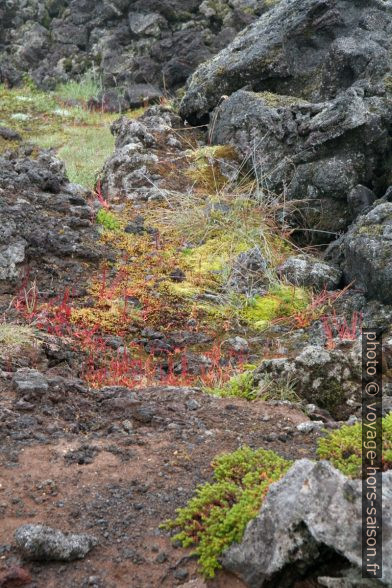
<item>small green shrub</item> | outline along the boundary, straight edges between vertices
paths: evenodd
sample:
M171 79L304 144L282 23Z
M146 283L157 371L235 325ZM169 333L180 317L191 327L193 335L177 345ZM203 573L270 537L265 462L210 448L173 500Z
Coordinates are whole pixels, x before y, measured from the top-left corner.
M351 426L346 425L337 430L332 432L325 437L319 440L317 453L320 459L324 459L329 461L344 474L353 478L360 478L362 474L362 423L357 423ZM383 461L385 469L392 467L392 413L382 419L383 439Z
M221 566L218 559L222 552L234 542L241 541L247 523L256 516L271 483L279 480L291 466L291 462L284 459L272 451L267 451L262 449L254 450L245 446L231 453L219 456L212 463L214 470L214 482L203 485L196 490L196 494L185 507L177 510L177 517L162 526L167 529L180 529L172 540L179 540L184 547L195 546L195 552L198 556L202 573L210 579Z
M207 388L205 391L209 394L223 398L232 397L243 398L250 401L257 398L258 392L254 379L254 375L252 370L248 370L243 373L235 375L227 382L220 387L212 388Z
M97 214L97 222L107 229L113 231L120 229L120 224L118 220L114 214L102 207Z

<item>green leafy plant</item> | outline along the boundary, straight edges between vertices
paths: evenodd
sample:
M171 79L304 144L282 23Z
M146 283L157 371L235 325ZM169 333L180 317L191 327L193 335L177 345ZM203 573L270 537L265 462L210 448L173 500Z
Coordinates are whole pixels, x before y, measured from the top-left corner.
M351 426L346 425L337 430L332 432L325 437L319 440L317 453L320 459L329 460L333 466L340 470L344 474L353 478L360 478L362 473L362 423L357 423ZM383 439L383 459L384 469L389 469L392 465L392 413L382 419Z
M279 480L286 472L292 463L271 451L261 449L253 450L246 446L231 453L219 456L211 463L214 470L214 481L201 486L196 490L196 494L185 507L177 510L177 517L162 526L167 529L180 529L172 540L179 540L184 547L195 546L195 552L198 556L201 570L206 577L213 577L216 570L220 568L219 557L230 544L241 540L247 523L256 516L271 483Z
M97 222L107 229L113 231L120 229L120 224L118 220L114 214L102 207L97 214Z

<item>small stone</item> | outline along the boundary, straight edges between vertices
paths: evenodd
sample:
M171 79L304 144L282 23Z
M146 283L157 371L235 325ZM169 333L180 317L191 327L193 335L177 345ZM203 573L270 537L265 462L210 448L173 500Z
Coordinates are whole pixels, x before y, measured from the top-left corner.
M167 554L163 552L159 553L155 560L156 562L161 564L167 561Z
M249 353L249 344L247 340L241 337L237 336L236 337L230 338L226 340L221 344L223 348L236 353Z
M200 408L200 404L194 399L189 399L191 400L186 401L185 406L186 404L187 409L191 411L194 411Z
M14 537L15 543L20 552L28 559L39 561L71 561L84 558L90 550L98 544L97 538L84 534L65 534L59 530L46 526L38 524L26 524L15 530Z
M319 431L323 429L325 425L323 421L308 421L298 424L296 429L300 432L305 433L309 433L316 430Z
M131 421L129 420L124 420L122 424L124 429L127 433L131 433L133 430L133 425Z
M178 569L174 571L174 577L179 580L185 580L187 579L189 575L188 571L184 568L178 568Z
M48 383L43 374L36 370L27 368L18 369L13 378L13 383L15 390L19 393L25 395L25 394L37 396L36 395L43 396L48 390Z

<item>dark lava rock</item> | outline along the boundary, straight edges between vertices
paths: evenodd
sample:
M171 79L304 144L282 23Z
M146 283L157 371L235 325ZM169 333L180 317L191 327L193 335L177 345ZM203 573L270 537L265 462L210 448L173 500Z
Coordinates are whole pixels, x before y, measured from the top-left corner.
M0 137L6 140L13 141L21 141L22 139L20 135L20 134L13 130L3 126L0 126Z
M27 72L42 89L54 89L57 83L80 78L94 67L103 84L104 92L89 105L110 110L119 110L141 105L147 100L151 103L160 99L163 91L181 86L198 65L213 55L233 39L236 33L269 7L270 2L202 2L198 0L139 0L130 2L122 0L74 0L35 2L21 2L17 0L8 0L0 5L0 82L14 85L21 82Z
M245 157L249 157L267 189L276 193L285 192L287 201L295 201L296 213L291 221L309 240L325 243L347 228L353 213L352 200L348 205L347 196L358 185L366 186L380 197L390 182L389 156L392 142L389 130L392 113L391 55L392 45L392 8L390 3L372 0L366 3L348 0L280 0L272 9L251 25L213 59L199 67L190 80L180 110L181 115L192 123L205 122L213 110L212 139L215 144L234 144Z

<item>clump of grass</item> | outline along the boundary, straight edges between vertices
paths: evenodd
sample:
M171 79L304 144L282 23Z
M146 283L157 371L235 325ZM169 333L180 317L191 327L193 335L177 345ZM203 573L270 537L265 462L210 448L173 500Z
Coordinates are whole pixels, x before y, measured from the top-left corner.
M14 348L24 346L32 345L36 338L36 333L32 327L11 323L4 323L0 323L0 348Z
M121 227L120 223L114 214L102 207L97 214L97 222L101 225L108 230L113 231L119 230Z
M198 185L209 193L213 193L221 190L229 183L229 179L223 175L219 161L220 159L231 160L233 161L237 159L237 155L233 147L228 145L224 146L209 146L189 151L189 156L192 163L189 169L187 170L186 175Z
M295 391L296 381L288 379L275 379L268 375L267 374L259 384L258 394L261 399L265 401L279 401L300 402L300 398Z
M172 540L179 540L184 547L195 546L195 552L198 556L201 570L206 577L212 578L220 567L219 558L223 551L233 543L241 541L247 523L258 514L261 505L271 483L279 480L289 469L291 462L270 451L261 449L255 450L245 446L229 454L222 455L213 460L214 481L198 487L195 495L186 506L177 510L177 517L162 526L167 529L180 529Z
M64 101L74 101L83 103L87 103L92 98L96 98L102 90L102 81L94 71L91 71L84 74L78 82L74 80L63 84L59 84L56 89L55 94L57 97Z
M337 430L330 433L325 437L319 440L317 453L319 458L329 460L332 464L344 474L352 478L360 478L362 474L362 423L357 423L351 426L346 425ZM384 470L392 468L392 413L382 419L383 459Z
M253 370L248 370L240 374L234 376L224 384L219 387L204 389L209 394L223 398L233 397L246 399L250 401L256 399L258 395L258 390L254 378Z

